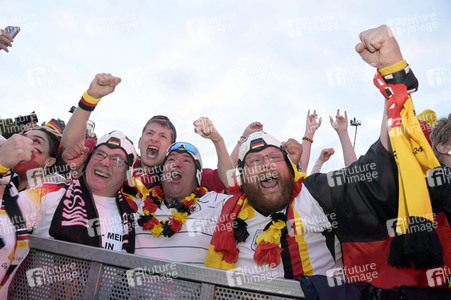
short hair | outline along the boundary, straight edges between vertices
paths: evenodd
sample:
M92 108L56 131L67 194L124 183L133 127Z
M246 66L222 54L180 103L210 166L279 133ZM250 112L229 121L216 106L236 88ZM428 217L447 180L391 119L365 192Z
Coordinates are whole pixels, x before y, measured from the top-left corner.
M430 138L432 142L432 146L434 153L439 160L440 160L441 153L437 150L437 145L441 143L446 143L450 140L451 136L451 112L446 119L446 117L444 117L439 119L435 122L431 133Z
M176 130L174 126L170 120L166 116L158 115L157 116L153 116L152 118L148 120L142 130L142 133L143 135L146 129L149 124L154 123L158 124L171 130L172 134L172 143L175 143L176 139Z

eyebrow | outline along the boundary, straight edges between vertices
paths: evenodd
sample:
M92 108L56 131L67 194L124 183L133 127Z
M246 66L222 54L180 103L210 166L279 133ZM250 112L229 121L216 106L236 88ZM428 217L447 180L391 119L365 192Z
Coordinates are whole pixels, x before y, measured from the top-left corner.
M45 141L46 140L42 137L38 135L30 135L32 136L25 135L26 137L31 138L38 138L42 140L44 143Z
M124 160L127 161L127 158L122 155L122 153L108 154L104 151L103 151L100 149L96 149L95 152L100 152L109 156L110 157L119 157Z

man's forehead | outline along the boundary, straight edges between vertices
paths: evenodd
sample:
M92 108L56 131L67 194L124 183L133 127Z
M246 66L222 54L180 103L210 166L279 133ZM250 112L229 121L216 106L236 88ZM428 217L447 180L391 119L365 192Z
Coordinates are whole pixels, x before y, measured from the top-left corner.
M162 125L156 122L150 122L146 127L145 131L153 130L154 131L166 133L170 134L172 133L172 129L167 125Z
M275 152L278 153L282 153L282 151L278 148L270 146L267 147L259 151L255 151L248 153L246 157L248 158L248 157L264 155Z
M194 160L190 154L186 152L182 152L172 151L168 156L169 159L172 156L177 157L181 157L179 156L190 158L190 160L194 161Z
M100 145L96 150L99 150L111 156L111 155L115 155L120 156L125 160L126 160L126 156L124 150L120 148L116 148L114 149L107 147L109 146L104 145Z

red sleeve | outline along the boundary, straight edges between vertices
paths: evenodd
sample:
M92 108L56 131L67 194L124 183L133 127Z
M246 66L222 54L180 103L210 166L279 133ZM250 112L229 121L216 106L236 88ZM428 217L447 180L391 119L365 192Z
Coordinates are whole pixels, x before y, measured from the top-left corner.
M218 170L216 168L215 170L207 168L202 169L202 180L201 185L205 187L210 191L214 191L220 193L222 193L226 187L224 185L221 181L218 174Z
M86 139L85 142L85 146L89 147L90 149L90 151L91 153L94 148L97 142L96 140L92 139Z

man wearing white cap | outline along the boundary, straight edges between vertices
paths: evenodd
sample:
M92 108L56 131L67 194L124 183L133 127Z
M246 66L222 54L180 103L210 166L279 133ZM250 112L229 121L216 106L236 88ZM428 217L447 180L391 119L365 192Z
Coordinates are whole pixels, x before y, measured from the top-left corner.
M378 297L392 294L398 299L410 294L436 300L448 284L445 279L432 287L430 283L433 276L449 276L451 243L449 226L444 213L449 207L449 187L441 182L438 188L448 192L448 199L418 195L406 199L402 196L414 185L423 185L427 193L425 177L419 170L420 157L412 157L417 152L428 152L423 132L412 130L407 138L401 130L395 131L400 122L400 111L411 113L410 95L418 86L418 82L402 56L398 45L387 25L361 32L356 50L367 63L378 68L374 82L387 100L388 118L384 112L380 137L363 156L346 168L324 174L314 174L306 178L305 174L298 173L280 142L272 136L263 132L253 133L240 145L238 167L241 191L229 199L224 206L211 242L205 265L209 267L233 270L238 268L242 272L289 278L301 278L301 285L305 288L314 290L328 299L343 299L329 289L344 284L340 280L352 282L365 282L366 286L373 285L371 293ZM428 202L434 211L437 226L424 215L407 214L411 208L419 212L426 211ZM403 233L397 231L397 223L404 223L401 212L409 218L408 230ZM425 147L412 151L407 143L413 143L414 138ZM232 223L237 224L232 231L221 229ZM403 174L406 160L411 170ZM408 181L416 175L417 181ZM324 275L330 276L326 281Z
M126 171L131 168L136 159L136 153L132 142L121 131L113 131L99 139L88 160L83 176L74 180L68 184L46 183L40 186L32 188L20 193L18 200L21 211L26 215L34 214L36 218L25 221L28 229L34 228L33 233L45 237L52 237L56 239L119 251L134 252L134 228L131 223L133 219L133 211L125 195L121 190L122 185L126 178Z

